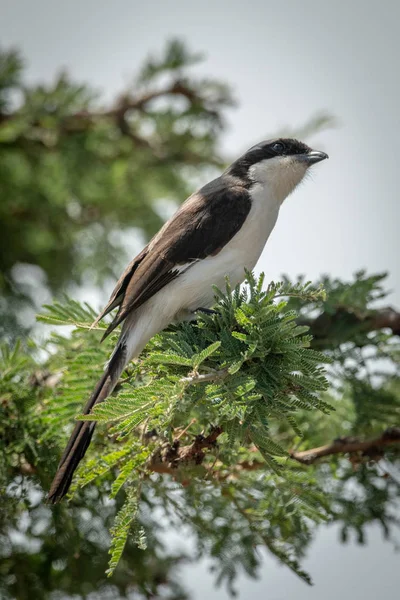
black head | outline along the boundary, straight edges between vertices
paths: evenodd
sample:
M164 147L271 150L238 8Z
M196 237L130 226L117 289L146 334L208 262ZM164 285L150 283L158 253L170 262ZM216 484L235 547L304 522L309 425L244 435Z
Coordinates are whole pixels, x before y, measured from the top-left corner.
M280 157L291 157L297 161L302 162L306 168L328 157L328 155L323 152L312 150L309 146L302 142L291 138L278 138L261 142L252 147L233 163L228 169L229 174L239 177L244 180L249 179L249 170L258 163L271 159L276 159Z

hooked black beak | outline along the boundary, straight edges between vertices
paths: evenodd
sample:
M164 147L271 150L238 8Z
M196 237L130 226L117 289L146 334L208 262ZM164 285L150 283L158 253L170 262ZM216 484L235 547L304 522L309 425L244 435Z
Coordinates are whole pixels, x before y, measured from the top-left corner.
M312 151L306 154L300 156L299 158L305 162L310 166L328 158L330 157L325 153L325 152L312 150Z

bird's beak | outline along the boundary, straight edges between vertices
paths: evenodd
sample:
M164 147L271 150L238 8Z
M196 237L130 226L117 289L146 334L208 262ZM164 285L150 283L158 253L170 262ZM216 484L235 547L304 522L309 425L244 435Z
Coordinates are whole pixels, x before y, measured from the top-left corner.
M328 158L329 158L327 154L325 152L313 150L312 151L306 154L300 155L298 157L300 160L306 162L308 166L310 166Z

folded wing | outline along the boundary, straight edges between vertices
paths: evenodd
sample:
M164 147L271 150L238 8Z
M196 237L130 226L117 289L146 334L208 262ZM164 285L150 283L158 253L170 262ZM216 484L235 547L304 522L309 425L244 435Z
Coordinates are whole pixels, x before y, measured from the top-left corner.
M217 254L241 228L251 208L251 198L249 192L243 186L227 186L227 181L222 176L207 185L188 199L137 257L130 263L118 282L107 305L97 319L95 324L118 305L119 310L104 334L103 339L109 335L127 316L131 312L140 306L180 274L184 265L190 268L190 264Z

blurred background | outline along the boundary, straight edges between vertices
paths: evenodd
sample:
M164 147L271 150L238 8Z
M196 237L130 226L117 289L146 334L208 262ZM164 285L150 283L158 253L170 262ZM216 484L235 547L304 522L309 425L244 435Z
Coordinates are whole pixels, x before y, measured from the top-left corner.
M390 304L400 306L398 166L400 84L398 74L400 8L397 2L372 3L354 0L345 4L289 0L285 3L224 1L198 4L176 1L139 3L134 0L117 0L110 5L91 1L60 3L48 1L1 1L0 118L0 172L1 330L10 337L32 327L38 306L63 292L101 307L122 268L193 189L219 173L226 163L260 140L282 133L298 136L330 156L283 206L279 220L256 269L266 273L267 280L279 279L282 273L314 280L322 274L347 279L356 271L389 272ZM383 542L379 528L370 525L366 546L340 544L335 526L320 528L303 564L313 575L315 587L310 589L266 555L258 581L241 576L237 587L240 596L277 600L348 597L369 600L385 594L393 594L399 583L394 546ZM228 597L224 589L216 589L206 562L180 567L180 577L194 599ZM167 533L167 540L179 548L183 541ZM18 119L11 117L19 107Z

